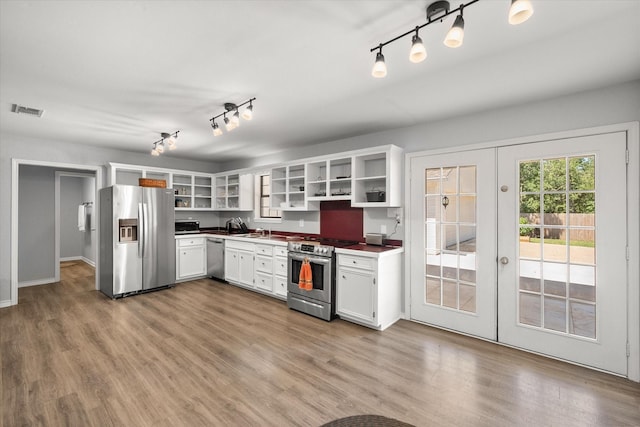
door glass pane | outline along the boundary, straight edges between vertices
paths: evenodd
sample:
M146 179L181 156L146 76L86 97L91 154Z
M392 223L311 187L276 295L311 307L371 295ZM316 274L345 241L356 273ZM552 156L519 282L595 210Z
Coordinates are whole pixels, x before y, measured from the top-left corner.
M425 169L425 299L427 304L433 304L457 310L475 313L476 307L476 235L477 229L476 166L449 167Z
M595 156L591 155L592 156L576 157L569 158L569 172L570 190L595 190Z
M595 165L596 159L594 155L532 160L519 163L519 246L519 323L588 338L596 338L596 323L595 218Z
M519 292L519 322L522 324L540 327L541 325L541 296L538 294Z
M459 200L460 202L460 210L459 221L469 223L475 223L475 215L476 211L475 202L476 199L475 196L461 196Z
M561 191L566 189L566 158L561 158L559 159L549 159L543 160L543 168L544 172L543 177L543 187L544 191Z

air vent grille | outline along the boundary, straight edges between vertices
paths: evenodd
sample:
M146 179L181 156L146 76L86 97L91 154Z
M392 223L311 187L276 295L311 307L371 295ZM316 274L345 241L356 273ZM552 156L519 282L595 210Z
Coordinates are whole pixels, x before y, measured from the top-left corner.
M40 117L43 115L44 111L39 109L23 106L17 104L13 104L12 107L12 112L14 112L18 114L25 114Z

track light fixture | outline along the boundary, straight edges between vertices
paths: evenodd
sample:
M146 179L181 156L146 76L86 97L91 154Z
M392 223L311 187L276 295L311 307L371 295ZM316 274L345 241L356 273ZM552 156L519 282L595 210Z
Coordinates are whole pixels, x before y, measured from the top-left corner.
M165 147L170 150L174 150L177 148L176 141L179 131L177 131L172 134L166 133L161 133L161 139L153 143L153 148L151 151L151 155L158 156L165 151Z
M240 104L228 103L224 103L225 111L217 115L210 119L214 136L219 136L223 134L221 129L216 122L216 119L222 116L226 131L229 132L240 126L240 117L239 108L249 103L249 106L245 108L242 114L242 118L246 120L252 120L253 110L252 102L257 99L254 97ZM226 116L229 114L230 118Z
M478 2L480 0L472 0L466 3L461 4L457 9L450 10L450 6L449 1L440 0L442 1L436 1L427 6L426 12L427 22L392 39L378 45L370 49L370 52L377 51L374 65L372 71L372 76L378 78L384 78L387 74L387 68L384 57L382 53L382 48L387 45L407 36L413 34L411 47L409 55L409 60L414 63L422 62L427 56L427 51L418 34L419 30L435 22L442 22L448 16L459 12L451 28L448 32L444 40L444 44L449 47L454 48L460 47L463 43L464 33L464 25L463 10L468 7ZM511 0L511 4L508 16L508 20L510 24L515 25L525 22L533 13L533 9L530 0Z

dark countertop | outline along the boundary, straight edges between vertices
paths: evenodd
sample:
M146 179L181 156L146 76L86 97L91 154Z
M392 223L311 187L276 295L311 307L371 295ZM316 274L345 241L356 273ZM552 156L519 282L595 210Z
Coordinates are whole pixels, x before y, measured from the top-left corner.
M229 234L225 229L211 228L200 228L200 235L213 235L230 237L245 238L257 241L258 242L262 240L271 241L286 242L296 240L301 240L307 237L319 237L316 235L309 235L302 233L276 232L272 232L271 237L260 237L252 229L248 234L235 233ZM396 251L405 252L400 241L391 241L398 244L386 245L380 246L361 243L356 244L342 248L337 248L337 253L341 250L356 251L365 253L378 254ZM269 233L264 234L268 236Z
M374 253L383 253L398 250L404 251L402 246L398 246L384 245L385 246L369 245L364 243L360 243L342 248L337 248L338 253L340 249L356 251Z

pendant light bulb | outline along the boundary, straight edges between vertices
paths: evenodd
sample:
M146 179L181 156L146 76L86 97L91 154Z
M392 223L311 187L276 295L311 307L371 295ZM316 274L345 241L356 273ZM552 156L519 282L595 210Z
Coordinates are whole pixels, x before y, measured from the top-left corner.
M464 33L464 21L461 9L461 14L457 16L455 20L453 25L447 34L444 43L447 47L454 48L460 47L463 43Z
M251 120L252 118L252 112L253 108L251 102L250 105L247 107L245 109L242 114L242 118L246 120Z
M511 5L509 10L508 21L511 25L517 25L522 23L529 19L533 15L534 11L532 6L529 0L512 0Z
M154 145L154 147L151 151L151 155L154 156L159 156L160 153L158 152L157 148L158 147Z
M171 150L175 149L176 143L176 138L173 136L169 136L166 140L167 143L170 150Z
M157 144L156 148L155 148L158 153L163 153L164 151L164 144L163 142L159 142L161 143Z
M385 62L384 55L382 54L382 50L380 47L380 51L376 55L376 60L372 70L372 76L376 78L384 78L387 74L387 68Z
M412 44L409 55L409 60L413 63L418 63L423 61L427 58L427 53L423 43L416 29L416 34L412 38Z

